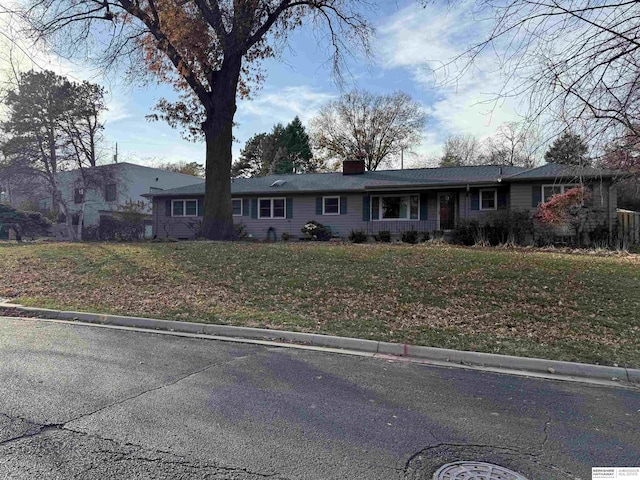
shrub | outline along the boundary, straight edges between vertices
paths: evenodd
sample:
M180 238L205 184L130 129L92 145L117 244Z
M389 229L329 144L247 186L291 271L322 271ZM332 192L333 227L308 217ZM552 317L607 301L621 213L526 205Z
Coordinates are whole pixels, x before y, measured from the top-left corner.
M143 239L145 232L145 220L148 216L146 203L141 201L137 202L130 200L123 205L118 206L118 210L109 215L101 215L97 231L97 239L111 241L134 241Z
M0 224L2 224L7 228L13 228L19 241L23 237L34 237L47 235L51 226L51 222L39 212L30 212L18 210L8 205L0 204Z
M98 238L102 240L111 241L131 241L140 240L144 238L145 229L144 222L132 222L116 216L106 215L101 215L98 228Z
M283 232L281 235L281 239L285 242L290 240L291 236L288 232Z
M579 212L584 202L592 196L590 190L583 186L577 186L566 191L562 194L555 194L546 202L539 204L536 214L536 219L546 225L555 226L563 225L571 221L574 216Z
M421 236L421 242L428 242L431 238L431 234L427 231L425 231L420 234Z
M452 243L462 245L470 246L475 244L475 239L476 233L479 227L479 223L475 220L463 220L458 222L458 223L452 232Z
M368 236L366 232L362 230L352 230L349 235L349 240L354 243L366 243L368 239Z
M301 228L301 232L310 238L315 240L322 241L328 241L331 237L331 230L327 227L313 220L306 222L306 224Z
M389 231L380 231L372 237L379 242L387 243L391 242L391 232Z
M415 230L409 230L401 232L401 238L402 242L411 244L415 244L418 243L418 232Z
M525 243L527 236L533 234L533 219L530 213L525 210L500 210L488 214L480 220L475 219L460 221L452 233L452 242L458 244L470 246L473 245L494 246L504 244L516 244L521 245Z
M234 228L236 235L239 240L243 240L247 239L248 235L245 224L239 223L238 224L234 224Z
M608 227L604 224L597 224L592 230L588 232L590 243L593 247L605 248L609 246L610 240L609 235L609 231Z
M82 240L85 241L94 241L99 239L98 234L99 236L99 226L93 225L89 225L82 228Z

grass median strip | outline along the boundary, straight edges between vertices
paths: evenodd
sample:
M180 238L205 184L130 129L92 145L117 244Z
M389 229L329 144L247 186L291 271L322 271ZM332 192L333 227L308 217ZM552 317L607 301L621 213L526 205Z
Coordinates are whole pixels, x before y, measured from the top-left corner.
M130 244L0 244L0 296L26 305L51 308L302 331L449 348L593 363L640 366L640 258L636 256L605 257L500 249L477 249L421 245L263 244L188 242L173 244L142 243Z

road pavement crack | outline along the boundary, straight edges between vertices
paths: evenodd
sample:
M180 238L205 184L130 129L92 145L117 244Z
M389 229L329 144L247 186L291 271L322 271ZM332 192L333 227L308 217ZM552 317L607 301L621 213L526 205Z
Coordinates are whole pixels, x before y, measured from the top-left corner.
M207 366L183 376L173 381L154 387L148 389L120 400L115 401L109 404L99 408L91 412L83 414L65 422L65 425L91 416L113 407L118 406L152 392L160 390L174 385L178 383L201 373L219 364L216 363L212 363Z
M64 429L64 424L46 424L42 425L31 422L27 422L36 427L32 430L29 430L21 434L2 441L0 441L0 446L2 446L15 442L28 438L37 436L48 431L55 430L60 430ZM1 414L4 416L8 417L7 415Z
M175 465L194 470L211 469L218 472L241 473L258 478L277 478L283 480L288 480L277 473L266 473L256 472L242 467L224 466L196 459L191 460L186 456L177 453L156 448L149 448L145 446L72 429L61 423L43 424L38 424L29 420L0 413L0 415L7 418L11 422L18 420L33 426L33 429L16 436L0 442L0 447L16 442L37 436L47 432L54 431L64 432L70 435L79 435L110 443L119 449L125 448L132 450L127 452L118 452L114 450L104 449L95 450L96 452L111 456L108 462L144 462L168 465ZM73 478L80 478L90 471L96 468L96 464L92 464L76 474ZM188 376L198 373L194 372ZM177 383L179 380L170 383ZM174 458L165 458L169 456ZM207 368L199 370L203 371Z
M547 420L545 423L543 430L544 437L540 447L541 454L549 438L548 431L549 427L551 423L551 419L550 415L547 415Z

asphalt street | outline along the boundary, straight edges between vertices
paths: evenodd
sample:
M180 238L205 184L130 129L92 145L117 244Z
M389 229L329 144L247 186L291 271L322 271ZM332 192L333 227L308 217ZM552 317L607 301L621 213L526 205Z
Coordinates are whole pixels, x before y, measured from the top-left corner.
M591 478L591 466L640 466L640 391L416 364L403 361L198 339L24 319L0 319L0 479L126 479L431 479L434 471L444 463L467 460L496 463L522 474L529 480Z

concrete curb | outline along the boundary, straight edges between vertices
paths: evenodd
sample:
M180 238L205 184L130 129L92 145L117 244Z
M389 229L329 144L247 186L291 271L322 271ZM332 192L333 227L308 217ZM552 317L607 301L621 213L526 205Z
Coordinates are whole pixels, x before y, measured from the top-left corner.
M248 339L297 343L314 346L401 357L476 367L539 373L553 377L571 377L628 383L635 386L640 386L640 370L534 358L530 358L428 347L335 336L243 327L153 319L149 318L98 314L27 307L6 303L0 303L0 307L14 309L34 315L52 319L137 328Z

